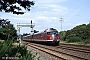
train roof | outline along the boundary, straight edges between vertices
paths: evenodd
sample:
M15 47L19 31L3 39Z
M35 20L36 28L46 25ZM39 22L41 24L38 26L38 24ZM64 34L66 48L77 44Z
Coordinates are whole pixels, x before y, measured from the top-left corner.
M30 35L25 35L27 36L23 36L23 37L32 36Z
M53 28L48 28L50 29L46 29L42 32L34 33L35 34L39 34L49 32L57 31L58 32L57 30ZM28 36L23 36L25 37L30 36L32 35L26 35Z
M53 28L48 28L50 29L47 29L43 32L50 32L57 31L57 30Z

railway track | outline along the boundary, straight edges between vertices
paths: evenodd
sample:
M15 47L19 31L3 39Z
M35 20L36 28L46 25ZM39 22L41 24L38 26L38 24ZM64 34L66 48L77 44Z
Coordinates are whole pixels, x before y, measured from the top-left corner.
M81 52L86 53L90 53L90 46L83 46L79 45L67 44L61 44L58 46L56 47L59 48L71 50Z
M59 51L72 55L77 56L83 58L87 60L90 60L90 46L83 46L79 45L67 44L60 44L60 45L53 48L53 49L57 49L55 50ZM52 45L51 49L53 47Z
M86 60L85 58L79 57L78 56L74 56L75 55L67 54L68 53L61 52L55 49L51 49L55 47L50 47L51 46L48 47L43 45L35 44L34 43L30 43L30 42L23 42L23 44L24 44L28 46L35 48L35 49L39 50L45 53L50 55L50 56L54 57L56 60ZM55 48L61 48L59 46ZM88 59L87 60L88 60Z

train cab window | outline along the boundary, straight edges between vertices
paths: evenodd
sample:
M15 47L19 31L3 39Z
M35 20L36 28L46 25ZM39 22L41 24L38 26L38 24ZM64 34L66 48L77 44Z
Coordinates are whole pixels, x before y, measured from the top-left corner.
M52 32L47 32L47 35L52 35Z
M56 31L52 31L54 32L47 32L47 35L53 35L51 34L58 35L58 32Z

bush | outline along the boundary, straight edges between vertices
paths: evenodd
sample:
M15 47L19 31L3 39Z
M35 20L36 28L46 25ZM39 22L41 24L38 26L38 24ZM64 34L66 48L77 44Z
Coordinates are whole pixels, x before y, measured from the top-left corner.
M23 45L19 45L16 47L15 47L11 44L13 43L8 40L4 42L0 48L0 60L2 60L2 57L17 57L18 59L19 60L34 60L34 59L30 53L27 49L28 48Z
M0 40L0 44L3 44L4 42L4 40Z
M71 37L68 39L65 40L69 43L74 42L81 42L81 38L77 37L73 37L75 36Z
M65 39L64 40L66 33L66 31L62 31L58 34L60 34L60 40L64 41Z
M86 39L88 40L84 40L83 43L86 44L90 44L90 39Z
M7 41L5 41L2 45L0 51L0 60L1 60L3 56L7 56L4 54L8 54L6 53L11 50L11 45L12 47L11 42Z

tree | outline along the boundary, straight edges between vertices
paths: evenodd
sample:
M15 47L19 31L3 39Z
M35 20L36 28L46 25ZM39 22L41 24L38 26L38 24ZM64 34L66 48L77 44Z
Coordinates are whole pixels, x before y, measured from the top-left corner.
M66 31L62 31L58 34L60 34L60 40L64 41L65 39Z
M85 24L79 25L70 30L66 31L66 34L64 38L65 38L65 41L72 42L86 42L84 41L89 42L90 38L90 23L88 24L87 25ZM61 37L62 37L62 36L61 35Z
M0 26L2 26L0 29L0 39L2 39L5 40L9 38L11 40L11 39L16 39L17 38L17 33L16 33L17 32L16 29L14 28L13 24L10 23L10 21L7 21L7 20L1 19L0 22L1 25ZM2 23L2 24L1 23ZM4 27L3 26L4 26Z
M5 25L10 24L10 21L6 21L9 19L3 20L5 19L0 19L0 26L1 28L7 26Z
M87 28L90 28L90 22L88 25L87 23Z
M82 25L77 26L72 29L85 29L86 28L86 24L82 24Z
M24 0L0 0L0 11L11 12L14 14L22 14L26 13L22 11L22 7L26 10L30 11L30 7L34 5L35 4L34 1Z

